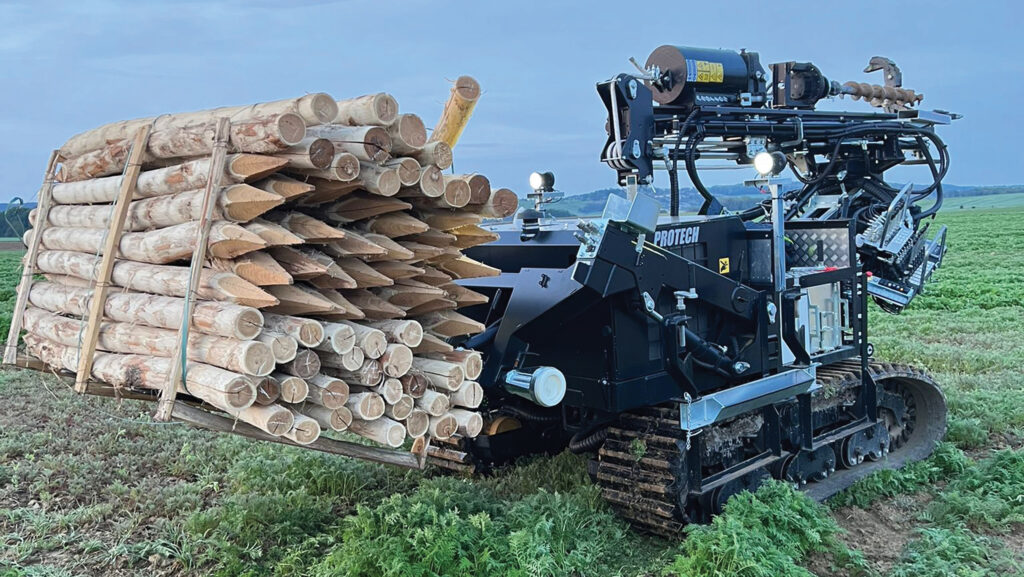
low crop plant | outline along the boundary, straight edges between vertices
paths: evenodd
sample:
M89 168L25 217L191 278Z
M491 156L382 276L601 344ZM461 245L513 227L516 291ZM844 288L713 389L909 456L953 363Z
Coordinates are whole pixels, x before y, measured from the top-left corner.
M376 506L359 506L357 514L346 518L340 537L323 560L313 570L313 575L420 576L447 575L516 577L613 574L623 566L643 563L633 555L642 551L632 545L637 536L600 503L597 488L584 486L566 493L539 490L519 500L504 500L493 490L471 482L449 478L426 480L413 494L389 496Z
M920 529L919 537L910 541L905 548L901 560L890 573L888 577L947 577L952 576L975 577L1001 577L1020 576L1024 569L1000 539L973 534L964 527L944 528Z
M997 452L974 467L969 468L953 479L937 496L926 512L927 519L946 525L966 524L968 527L1006 532L1015 527L1019 529L1024 522L1024 453L1012 450L1003 450Z
M850 568L868 571L866 563L859 554L847 548L839 538L842 529L823 507L783 482L768 481L755 493L741 493L731 498L725 506L725 513L715 517L710 524L689 526L680 553L664 571L663 575L677 575L681 577L807 577L813 575L800 564L812 553L831 555L834 561Z

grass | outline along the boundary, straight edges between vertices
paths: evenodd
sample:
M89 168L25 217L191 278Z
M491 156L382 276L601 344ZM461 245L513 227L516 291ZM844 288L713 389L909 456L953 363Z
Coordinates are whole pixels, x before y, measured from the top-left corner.
M974 534L963 528L948 529L936 527L919 530L919 537L910 543L906 549L904 562L891 573L891 577L947 577L952 575L977 577L1018 576L1022 568L1013 552L997 539Z
M798 563L813 552L831 556L837 564L862 572L870 571L868 563L838 538L842 530L823 508L782 482L770 481L754 494L742 493L727 502L724 514L717 517L708 526L690 526L681 551L663 573L691 577L716 577L722 575L732 575L740 577L800 577L812 574Z
M981 195L979 196L949 197L944 200L943 210L966 210L1008 208L1016 208L1024 206L1024 193L1014 192L1014 193Z
M0 335L6 340L11 321L11 317L17 295L17 287L20 280L20 264L22 255L21 251L0 251Z
M871 338L883 358L927 366L944 388L950 409L949 432L933 457L900 470L875 473L822 506L780 483L770 483L756 493L737 496L711 525L691 528L683 543L637 535L609 511L586 476L586 458L568 454L526 460L487 478L470 480L396 469L149 421L145 404L75 396L53 376L8 370L0 372L0 575L395 575L631 575L741 576L784 575L999 576L1024 574L1021 531L1024 526L1024 379L1024 346L1024 209L943 211L939 219L950 227L950 252L934 286L899 318L873 311ZM0 259L0 330L5 332L14 295L19 254L3 253ZM914 503L886 527L856 525L854 511L875 517L902 503ZM883 528L899 538L872 548L869 537ZM642 457L646 448L638 445L630 451ZM882 547L892 559L882 564Z

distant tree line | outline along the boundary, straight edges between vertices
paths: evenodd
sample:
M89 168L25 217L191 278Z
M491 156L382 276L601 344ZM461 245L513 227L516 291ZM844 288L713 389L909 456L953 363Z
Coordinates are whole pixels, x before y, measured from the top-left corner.
M0 204L0 238L21 238L30 227L28 216L30 211L35 207L35 203L24 204L16 203Z

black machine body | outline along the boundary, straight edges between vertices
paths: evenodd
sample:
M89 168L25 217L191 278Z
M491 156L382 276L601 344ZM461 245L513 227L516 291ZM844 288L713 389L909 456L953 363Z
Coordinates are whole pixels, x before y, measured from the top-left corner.
M484 468L532 451L597 451L592 472L608 501L640 528L673 535L686 523L707 520L733 494L774 476L806 486L817 498L832 494L873 470L924 458L945 427L945 404L939 388L919 370L874 362L868 338L868 305L873 299L890 312L900 312L924 287L946 250L944 229L928 240L926 219L938 209L948 156L934 129L956 115L918 112L909 100L872 100L883 112L833 112L814 109L819 99L844 92L811 64L773 64L770 79L753 53L664 46L653 52L642 74L621 74L597 86L608 113L608 138L600 158L616 171L625 196L610 196L602 217L575 221L546 218L540 196L523 221L490 226L500 240L468 250L467 255L502 270L498 277L462 280L460 284L489 296L489 303L465 310L488 329L460 344L485 352L482 384L494 434L446 453L464 456L457 466ZM699 180L699 165L710 161L756 166L763 173L753 184L769 193L764 202L743 211L727 212ZM666 214L644 190L657 168L668 170L675 200L678 194L677 172L685 170L706 200L700 214L681 216L674 201ZM935 183L922 189L890 187L882 177L887 169L910 162L930 166ZM772 178L788 166L801 183L795 190L781 190Z

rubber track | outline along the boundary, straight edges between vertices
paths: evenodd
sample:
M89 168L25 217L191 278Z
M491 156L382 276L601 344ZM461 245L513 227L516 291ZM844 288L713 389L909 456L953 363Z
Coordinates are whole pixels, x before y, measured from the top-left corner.
M677 480L684 472L682 457L685 447L685 435L679 426L679 410L677 405L672 407L653 407L622 415L616 427L611 427L606 441L600 451L596 476L603 496L618 513L639 529L671 537L678 536L687 522L677 498L680 484ZM894 447L887 457L879 461L868 461L849 469L839 469L825 480L807 484L803 488L808 495L819 501L834 495L870 473L882 469L893 469L927 457L945 432L945 401L936 383L923 371L905 365L871 362L868 370L877 385L893 378L914 391L917 402L916 425L910 438L899 448ZM836 392L861 385L861 366L859 360L838 363L817 369L817 380L826 390Z

